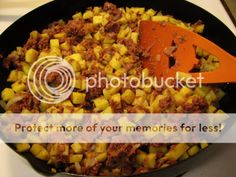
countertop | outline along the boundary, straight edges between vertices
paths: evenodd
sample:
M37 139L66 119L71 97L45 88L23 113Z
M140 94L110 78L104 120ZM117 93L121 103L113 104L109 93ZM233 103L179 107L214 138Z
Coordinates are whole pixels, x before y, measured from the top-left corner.
M210 157L206 157L205 162L198 166L194 169L184 175L183 177L235 177L236 175L235 161L236 157L236 144L221 144L219 150L215 154L215 156ZM33 170L29 165L26 160L17 155L3 143L0 142L0 177L43 177ZM0 34L12 23L23 15L35 8L49 1L50 0L2 0L0 3ZM187 0L205 9L214 15L228 26L236 36L236 29L222 5L219 0Z

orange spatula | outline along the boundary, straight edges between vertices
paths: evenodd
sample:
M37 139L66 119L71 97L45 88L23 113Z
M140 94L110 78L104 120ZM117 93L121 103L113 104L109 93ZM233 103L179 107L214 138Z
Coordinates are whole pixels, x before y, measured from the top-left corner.
M145 49L150 50L150 58L144 61L144 66L148 68L157 78L175 77L176 73L179 72L189 73L199 61L196 57L196 46L211 54L219 59L219 66L216 70L208 72L201 72L203 78L202 83L219 83L236 82L236 58L225 51L215 44L203 37L191 31L178 27L175 25L166 22L162 22L142 21L140 24L140 45ZM199 77L199 72L197 73L190 73L192 77L196 78ZM171 58L176 63L170 67Z

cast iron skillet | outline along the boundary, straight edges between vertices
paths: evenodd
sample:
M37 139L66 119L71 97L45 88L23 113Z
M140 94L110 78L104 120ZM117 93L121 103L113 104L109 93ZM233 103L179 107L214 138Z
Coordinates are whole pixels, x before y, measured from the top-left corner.
M0 37L0 53L5 57L17 46L23 45L26 41L31 31L36 29L41 30L46 27L51 22L61 19L69 19L77 11L84 11L87 7L94 6L102 6L106 0L57 0L44 5L36 9L19 19L4 32ZM216 18L204 10L194 5L183 0L174 1L172 0L131 0L121 1L111 0L109 1L121 7L130 6L128 7L137 6L151 8L160 11L160 10L165 14L169 14L186 22L195 22L200 19L203 21L206 26L203 36L214 42L233 55L236 55L236 39L233 33L221 22ZM217 145L211 145L210 147L202 151L197 155L193 157L169 167L161 170L155 170L148 173L137 175L135 176L150 177L154 177L158 176L163 177L174 177L182 174L209 158L213 151L217 149ZM225 112L232 113L236 113L236 104L234 100L236 99L236 85L234 84L226 85L219 85L228 93L222 101L221 100L220 106ZM36 170L44 175L51 175L49 166L45 163L35 158L29 153L22 154ZM1 90L10 85L5 81L9 72L1 66L0 78L2 79L0 86L0 90ZM58 173L57 176L80 176L64 173ZM11 144L10 147L14 148Z

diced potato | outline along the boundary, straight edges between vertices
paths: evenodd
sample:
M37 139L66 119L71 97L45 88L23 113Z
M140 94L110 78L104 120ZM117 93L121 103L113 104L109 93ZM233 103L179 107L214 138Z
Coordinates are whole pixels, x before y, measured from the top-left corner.
M121 67L121 63L119 61L119 56L120 58L119 54L116 53L112 58L110 62L109 63L110 66L116 70L120 69Z
M97 6L93 8L94 15L95 14L99 14L101 11L101 7L97 7Z
M189 88L185 86L182 88L181 87L180 94L182 94L184 96L188 96L192 95L193 92L192 89Z
M144 97L145 99L146 95L145 91L138 89L136 91L136 97Z
M39 35L38 31L35 30L30 33L30 37L31 37L35 39L36 39L40 36Z
M86 80L84 79L80 79L82 80L76 80L76 85L74 86L82 91L86 90Z
M215 106L211 105L210 104L207 110L208 113L214 113L217 109Z
M156 11L152 9L150 9L146 11L146 15L147 14L150 16L154 16L156 13Z
M166 157L170 160L174 160L174 161L179 159L189 148L189 146L187 145L188 144L183 143L175 145L175 147L165 154L165 158Z
M109 105L108 101L104 98L100 97L101 98L96 98L94 101L95 106L97 111L102 111L106 109Z
M201 148L204 149L208 147L208 143L200 143Z
M63 109L63 113L72 113L73 109L72 107L64 107Z
M103 89L103 94L106 99L110 99L110 97L114 94L118 92L119 88L111 88L109 89Z
M89 10L87 10L83 15L83 19L88 19L93 17L93 12Z
M126 72L127 74L127 70L125 68L121 68L117 70L116 70L114 74L116 74L114 75L120 77L123 76Z
M63 106L73 107L73 105L70 100L67 100L61 103L59 103Z
M180 161L188 159L189 157L188 153L185 152L179 159Z
M149 168L153 169L151 168L155 168L156 164L156 153L151 153L147 155L146 163L144 165L145 167Z
M165 154L167 151L168 153L168 150L166 146L159 146L157 147L153 146L149 146L149 153L154 153L161 152Z
M41 36L43 38L49 38L49 37L48 33L42 33Z
M16 82L11 85L12 89L16 92L24 91L26 89L26 85L23 83L19 81Z
M86 94L85 93L73 92L72 95L72 103L75 104L83 104L85 101Z
M104 39L104 35L103 37L100 31L96 32L94 35L94 39L98 41L102 41L100 40Z
M134 13L132 13L131 16L131 21L136 21L137 19L137 15Z
M47 161L48 159L49 161L49 154L47 150L46 149L42 149L35 157L41 160Z
M27 109L23 108L21 113L30 113L32 112Z
M83 155L81 154L71 154L69 157L69 163L72 163L81 162L82 158L83 160Z
M142 77L144 77L144 78L149 76L149 69L146 68L142 70Z
M160 100L166 98L166 96L164 95L158 95L154 101L152 103L150 107L150 109L152 113L159 112L160 110L159 104Z
M114 44L113 46L118 49L119 52L121 56L125 55L128 51L127 47L125 45L121 44Z
M18 71L17 74L17 79L20 80L22 80L22 82L23 82L25 81L21 79L23 79L25 75L26 74L22 71ZM25 78L26 80L26 77Z
M144 164L147 157L147 154L141 151L139 152L138 153L136 157L136 160L137 164L142 165Z
M93 39L92 35L90 33L86 35L85 34L84 39Z
M31 63L37 60L38 54L39 54L38 51L37 51L34 49L29 49L28 51L27 49L25 56L25 60L27 63Z
M78 62L74 60L69 60L68 62L70 63L73 69L73 70L75 73L80 71L81 70L79 62Z
M107 156L107 152L104 152L100 154L96 157L96 161L99 162L104 162L106 160Z
M157 16L153 16L151 17L152 21L161 21L168 22L169 18L170 17L166 16L156 15Z
M10 88L6 88L2 91L1 96L3 101L8 101L14 97L15 95L14 91Z
M126 11L125 16L128 22L129 21L131 20L131 14L127 12Z
M61 52L59 48L54 48L50 50L50 55L53 56L61 56Z
M168 19L170 23L172 23L176 25L177 25L181 22L180 21L172 17L168 17L170 18Z
M94 48L94 52L95 54L97 59L99 59L100 55L100 51L103 49L99 46L97 46Z
M78 19L82 18L82 13L80 12L75 14L71 17L74 19Z
M183 97L183 95L178 92L178 94L177 92L174 96L175 102L176 100L177 105L179 105L183 104L186 100L187 99Z
M197 56L202 57L203 55L203 50L201 48L197 47L196 48L196 52Z
M65 38L66 37L66 33L62 32L60 33L58 33L54 35L54 38L58 39Z
M207 90L203 89L203 87L199 88L201 87L196 87L194 91L195 93L196 94L203 97L207 94L209 90L205 91Z
M200 151L200 147L199 149L198 145L196 145L192 146L188 151L188 153L191 157L192 156L196 154Z
M48 113L61 113L61 110L58 108L54 106L52 106L46 109L47 114Z
M38 57L38 58L42 58L50 55L50 53L43 51L41 51Z
M117 36L117 38L122 39L126 37L128 33L132 32L130 31L132 30L128 27L124 28L121 28Z
M142 20L149 20L150 18L150 16L149 15L145 13L145 15L144 13L141 17Z
M107 107L104 111L101 112L104 113L113 113L112 107L111 106Z
M22 62L21 65L22 65L22 69L25 75L26 74L27 75L30 69L30 65L28 63L24 62Z
M62 154L66 156L69 155L69 144L63 144L64 148L64 150ZM72 124L73 124L73 123L72 122ZM68 125L69 125L69 124L68 123ZM60 147L60 144L59 145Z
M93 23L94 25L98 25L102 24L103 20L103 16L94 16L93 19Z
M115 40L107 36L106 35L103 41L104 44L113 44L115 41ZM109 46L111 45L107 45Z
M203 33L205 26L204 24L202 24L194 26L194 32L201 33Z
M40 106L39 107L41 112L45 112L47 109L48 107L49 109L49 105L43 102L40 102Z
M113 102L118 105L121 103L121 97L120 93L119 93L112 95L110 100L112 101L110 102Z
M49 156L49 155L47 151L42 145L38 144L33 144L30 150L31 153L36 157L42 160L47 160Z
M82 52L86 50L84 46L80 44L79 43L76 47L78 51L78 52Z
M50 42L50 48L52 49L57 48L58 50L60 45L59 44L59 40L57 39L51 39Z
M65 42L61 44L60 47L61 49L65 50L69 50L70 48L70 44L69 46L68 42Z
M219 89L218 89L216 93L215 93L217 97L218 100L220 100L225 96L225 92L223 90Z
M72 149L74 153L82 153L83 152L83 148L81 144L79 143L73 143L71 146Z
M192 75L189 73L180 72L176 72L176 76L178 80L186 81L187 80L190 78L192 78Z
M138 42L139 34L136 32L132 32L131 34L131 38L136 45Z
M102 153L102 152L106 152L107 146L109 144L105 143L96 143L95 148L95 152Z
M10 82L14 82L18 80L18 71L16 70L12 70L9 75L7 81Z
M130 104L134 101L135 97L135 94L133 93L134 92L129 89L125 90L125 91L122 95L121 97L123 101L124 101L129 104Z
M210 104L212 102L216 101L217 97L213 90L211 90L205 97L206 101Z
M131 8L131 12L132 11L137 14L143 14L145 12L145 8L141 7L133 7L135 8Z
M146 101L145 97L136 97L133 102L132 105L137 106L147 107L148 106L147 99Z
M187 30L192 30L192 27L188 24L181 22L177 24L177 26Z
M16 151L21 153L29 150L30 149L30 145L27 143L18 143L14 146L16 146Z

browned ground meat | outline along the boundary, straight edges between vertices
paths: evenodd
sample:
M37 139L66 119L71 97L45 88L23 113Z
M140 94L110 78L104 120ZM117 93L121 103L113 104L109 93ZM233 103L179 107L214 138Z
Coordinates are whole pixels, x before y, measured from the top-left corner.
M62 79L59 73L55 72L50 72L52 73L49 73L46 79L47 83L50 85L55 86L53 87L58 86L61 84L62 80Z
M21 67L20 62L24 60L23 56L18 55L16 52L13 52L7 56L8 57L4 58L3 63L3 67L7 68L7 69L12 65L15 67L20 67L20 65Z
M38 42L38 48L40 51L44 50L48 50L49 48L49 38L40 38Z
M36 39L32 37L30 37L27 41L25 45L24 46L25 49L27 50L31 48L36 49L38 49L38 39Z
M103 7L104 11L109 12L110 16L111 15L110 19L111 21L115 21L121 18L122 14L122 12L116 7L117 6L111 3L107 2L106 2Z
M21 113L23 109L25 109L29 110L33 112L38 112L39 108L39 106L40 102L29 93L28 93L24 95L23 99L22 99L19 101L15 103L10 106L10 110L14 113Z
M108 23L105 27L105 32L112 33L110 32L118 33L120 29L120 23L116 22L110 22L112 23Z
M185 103L183 106L184 113L201 113L206 112L206 110L208 107L208 105L205 99L201 97L197 97L199 98L195 98L192 100L192 104L190 103Z
M173 100L171 96L169 96L165 98L161 100L160 99L159 105L162 110L166 110L168 108L173 104Z
M141 145L142 144L110 144L107 150L108 152L108 157L106 163L107 167L114 168L121 168L122 172L122 174L129 175L132 173L133 169L132 162L133 162L133 158L137 150Z

